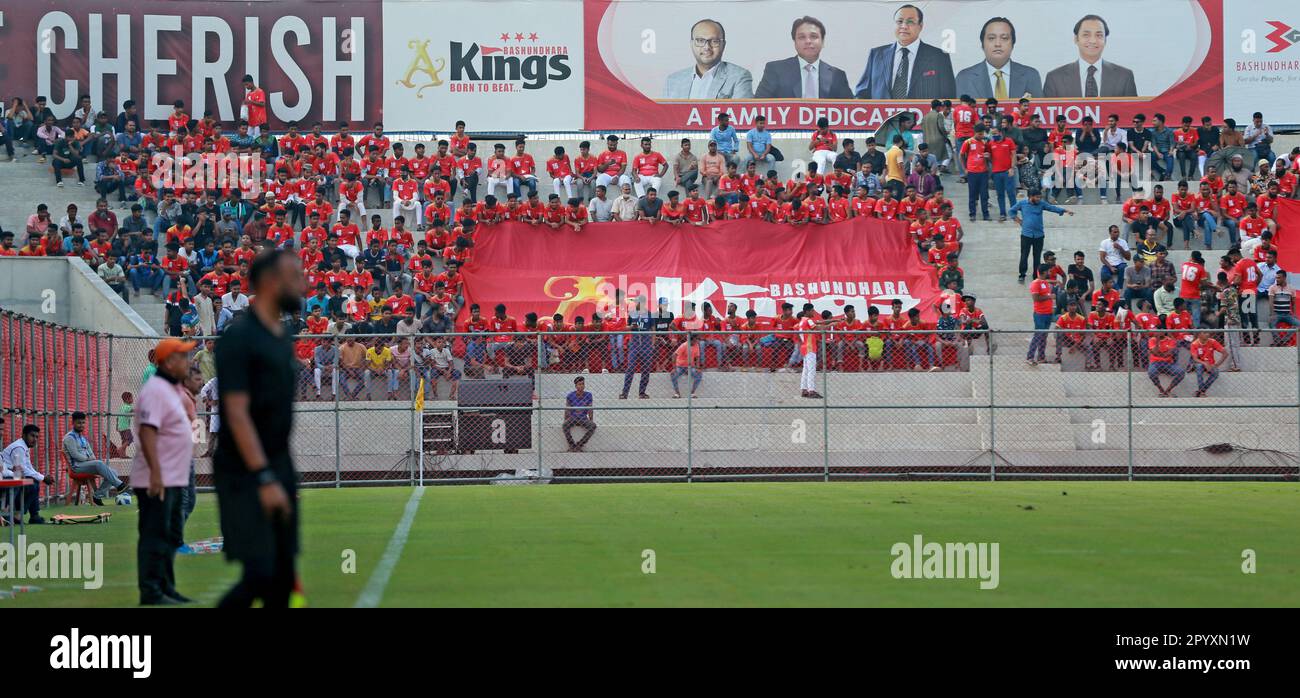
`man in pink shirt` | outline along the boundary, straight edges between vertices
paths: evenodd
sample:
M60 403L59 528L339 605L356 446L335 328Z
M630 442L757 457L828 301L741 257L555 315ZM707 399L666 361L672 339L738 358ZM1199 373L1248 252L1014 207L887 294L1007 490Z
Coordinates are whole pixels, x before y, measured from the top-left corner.
M173 563L176 549L183 544L183 490L188 486L190 466L194 451L193 429L182 392L189 368L189 353L196 346L195 342L169 338L161 340L152 352L157 372L146 381L139 392L134 412L134 428L139 446L133 461L130 477L139 506L137 556L140 605L175 605L191 602L176 590Z
M693 336L688 335L686 340L675 350L674 369L670 376L674 391L674 398L680 398L679 377L689 374L692 380L691 389L691 396L694 397L702 379L702 373L699 368L700 362L700 349Z
M706 199L711 199L717 191L720 177L725 174L726 164L725 156L718 152L716 142L710 141L708 145L708 152L699 158L700 187L702 196Z

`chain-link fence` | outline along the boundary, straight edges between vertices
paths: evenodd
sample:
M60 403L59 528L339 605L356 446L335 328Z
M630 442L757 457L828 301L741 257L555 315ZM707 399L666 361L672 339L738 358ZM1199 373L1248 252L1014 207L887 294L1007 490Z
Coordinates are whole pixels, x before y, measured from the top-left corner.
M393 336L310 336L294 340L299 367L293 440L295 461L307 485L625 480L956 478L1291 478L1300 473L1300 363L1294 332L984 331L792 329L776 323L762 330L724 329L711 332L551 332ZM17 438L17 424L44 419L41 468L58 468L68 415L78 409L91 415L92 441L124 475L135 452L130 430L130 400L148 369L148 352L157 339L80 334L4 315L5 439ZM191 384L196 392L196 467L200 486L209 484L218 408L213 344L205 341L195 353ZM77 347L60 359L59 340Z

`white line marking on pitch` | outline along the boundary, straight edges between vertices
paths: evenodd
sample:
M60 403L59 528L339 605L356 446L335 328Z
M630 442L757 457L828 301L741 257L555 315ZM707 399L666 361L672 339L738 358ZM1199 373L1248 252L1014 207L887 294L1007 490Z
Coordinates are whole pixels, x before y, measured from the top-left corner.
M421 500L425 490L425 486L417 486L408 500L402 519L398 523L382 557L354 605L355 608L373 608L378 606L394 569L401 556Z

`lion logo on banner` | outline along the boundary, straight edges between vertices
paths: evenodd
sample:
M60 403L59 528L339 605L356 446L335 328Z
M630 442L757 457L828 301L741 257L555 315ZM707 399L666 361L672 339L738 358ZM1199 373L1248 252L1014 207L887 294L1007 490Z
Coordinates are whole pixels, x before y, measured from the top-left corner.
M610 295L606 276L558 276L547 279L542 290L546 296L561 301L554 312L569 317L580 308L588 304L596 306L598 311L610 302ZM557 283L571 283L574 288L561 291L555 287Z
M408 88L417 89L416 97L422 99L422 92L426 89L443 85L444 83L439 74L446 67L445 60L440 57L435 63L430 57L427 50L430 41L410 40L407 46L415 51L415 56L407 70L404 78L397 81L397 84ZM418 72L422 74L428 79L427 84L417 86L412 80Z

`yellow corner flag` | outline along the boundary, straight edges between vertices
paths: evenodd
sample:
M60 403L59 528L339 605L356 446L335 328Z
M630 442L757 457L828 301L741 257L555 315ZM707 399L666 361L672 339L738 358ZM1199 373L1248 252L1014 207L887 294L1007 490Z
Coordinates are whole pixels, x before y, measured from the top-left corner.
M421 377L418 389L414 399L413 410L417 412L422 412L424 408L424 379Z

